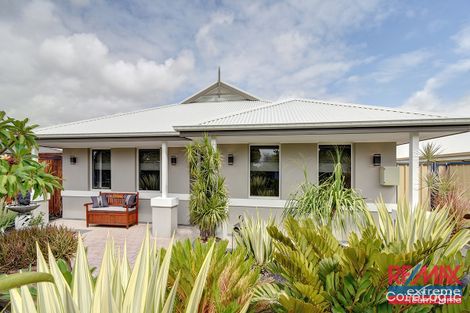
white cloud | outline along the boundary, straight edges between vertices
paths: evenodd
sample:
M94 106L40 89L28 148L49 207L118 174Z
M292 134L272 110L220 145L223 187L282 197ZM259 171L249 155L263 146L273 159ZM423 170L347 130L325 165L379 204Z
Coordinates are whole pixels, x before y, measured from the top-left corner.
M461 53L469 53L470 51L470 25L466 27L465 27L452 37L456 44L456 50Z
M397 55L386 59L378 65L378 71L372 74L372 78L381 83L387 83L400 77L406 72L423 63L428 60L431 55L429 52L422 50L416 50Z
M202 52L206 53L211 56L218 54L219 50L216 43L215 33L219 33L220 29L217 29L224 25L229 25L233 23L234 18L232 14L217 12L212 15L209 22L200 27L196 35L196 42L199 48Z

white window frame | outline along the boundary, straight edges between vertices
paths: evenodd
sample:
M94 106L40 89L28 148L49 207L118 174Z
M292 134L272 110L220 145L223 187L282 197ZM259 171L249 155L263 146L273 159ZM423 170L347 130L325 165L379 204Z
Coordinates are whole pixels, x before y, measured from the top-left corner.
M247 185L248 191L248 198L251 199L281 199L282 185L282 173L281 169L282 161L282 148L281 150L282 145L279 143L269 143L257 144L253 143L248 145L248 187ZM251 147L254 146L278 146L279 152L279 177L278 196L251 196Z
M315 173L317 180L317 184L319 184L320 183L319 178L319 168L320 164L319 155L320 146L323 145L334 145L338 146L343 145L347 145L351 147L351 188L354 189L355 187L355 156L354 143L348 142L350 143L337 143L323 142L321 143L316 143L317 147L316 150L316 162L317 160L316 173Z
M95 191L99 191L108 192L112 190L112 149L110 148L91 148L89 153L90 159L90 164L89 168L90 178L89 177L90 185L90 190ZM111 184L110 188L102 188L100 185L100 188L94 188L93 183L93 168L94 164L93 159L93 151L97 151L95 150L108 150L110 153L110 162L111 170L110 168L111 174Z
M152 193L159 194L161 193L162 179L161 170L162 170L161 166L162 160L162 151L161 147L150 148L146 147L145 148L141 147L143 148L137 148L136 151L136 190L140 193ZM160 183L159 181L160 190L141 190L140 187L140 176L139 178L140 170L140 165L139 158L140 150L157 150L159 151L160 159L159 165L160 177Z

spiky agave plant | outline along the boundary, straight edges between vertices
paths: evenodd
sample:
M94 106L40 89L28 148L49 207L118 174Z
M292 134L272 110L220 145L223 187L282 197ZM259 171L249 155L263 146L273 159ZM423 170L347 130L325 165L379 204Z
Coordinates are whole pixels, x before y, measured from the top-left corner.
M189 166L191 183L190 186L190 221L199 227L202 239L206 240L210 237L214 237L217 227L227 220L228 216L228 193L225 184L225 178L220 174L221 164L221 158L220 151L213 147L208 136L206 134L202 140L193 142L186 147L186 154Z
M35 304L27 287L15 288L10 290L13 311L17 313L98 313L102 312L131 313L156 312L173 312L176 295L180 278L176 276L172 285L168 288L169 269L172 256L173 239L170 243L163 259L161 255L161 250L156 247L156 243L151 243L148 229L133 267L129 265L125 250L122 257L116 249L113 241L109 239L106 244L104 254L96 281L91 276L84 246L80 236L73 270L71 287L66 281L58 266L49 248L49 264L45 260L42 253L38 247L38 272L52 275L55 283L37 283L37 300ZM185 307L185 312L190 313L198 312L199 303L202 296L215 245L211 245L204 257L200 267L195 269L198 273L189 291L188 300Z

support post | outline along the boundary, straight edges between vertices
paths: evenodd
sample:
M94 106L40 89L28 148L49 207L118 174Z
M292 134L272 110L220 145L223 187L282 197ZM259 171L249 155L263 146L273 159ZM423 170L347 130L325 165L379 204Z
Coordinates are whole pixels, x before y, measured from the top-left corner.
M413 210L419 203L420 180L419 171L420 167L419 160L419 133L415 132L411 133L410 132L409 155L409 203Z
M211 138L211 144L214 149L218 148L217 147L217 142L215 138Z
M162 198L167 198L168 196L168 147L167 142L163 142L161 148L161 166L162 174L161 172L162 178L162 186L161 191L162 189Z

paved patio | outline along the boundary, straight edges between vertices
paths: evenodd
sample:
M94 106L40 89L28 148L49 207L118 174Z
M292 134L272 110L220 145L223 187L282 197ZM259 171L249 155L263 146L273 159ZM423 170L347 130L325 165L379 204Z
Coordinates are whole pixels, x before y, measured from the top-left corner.
M84 220L79 220L59 219L50 223L57 225L62 225L78 231L83 235L84 242L88 249L88 258L90 266L99 268L104 250L104 246L108 235L114 239L116 245L122 248L127 241L127 249L129 261L133 264L136 257L146 230L147 224L140 224L133 226L128 229L121 227L95 226L87 228ZM175 235L175 239L180 240L197 238L199 234L197 228L190 226L179 226ZM170 238L156 238L158 247L167 247Z

